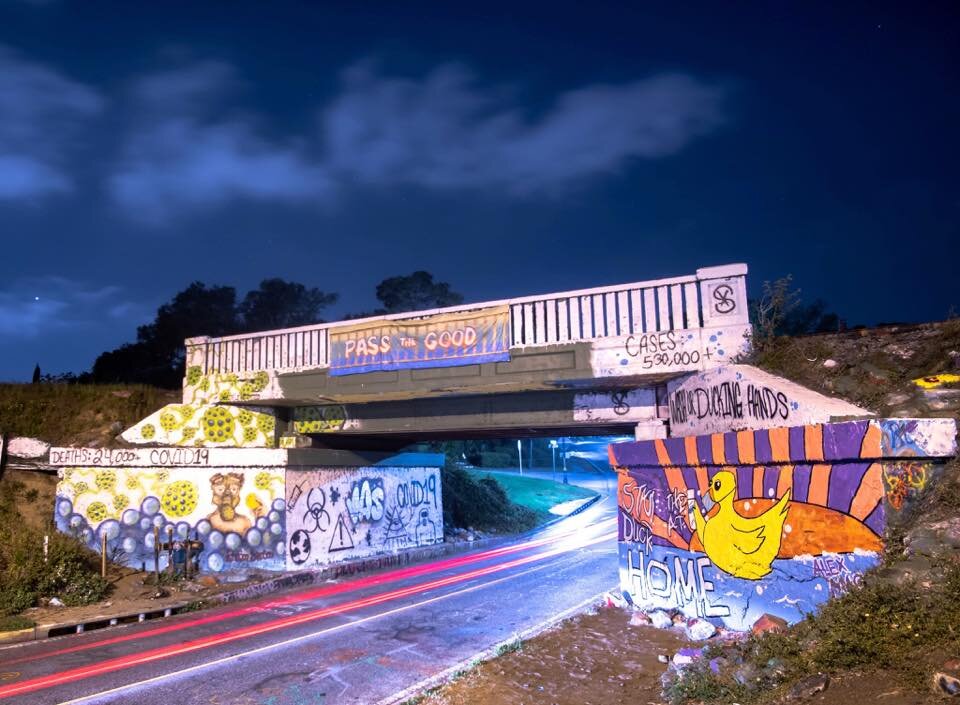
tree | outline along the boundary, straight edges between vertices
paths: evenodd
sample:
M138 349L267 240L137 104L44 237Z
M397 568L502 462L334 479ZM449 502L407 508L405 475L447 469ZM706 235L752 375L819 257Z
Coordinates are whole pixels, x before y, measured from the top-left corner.
M36 384L41 382L41 370L38 362L35 366L32 377L32 383Z
M308 288L301 284L276 278L262 280L259 289L248 292L238 308L244 331L257 331L298 326L324 322L320 317L320 311L338 300L338 295L334 293L326 293L316 288Z
M185 354L184 339L201 335L220 336L238 331L235 290L231 287L219 286L208 287L201 282L194 282L159 308L154 322L137 328L137 342L100 355L94 364L93 373L95 382L110 382L141 383L173 388L181 384Z
M137 341L101 354L95 362L92 372L93 381L103 383L140 383L173 388L180 386L184 373L185 339L202 335L216 337L247 331L302 325L319 321L319 311L336 300L338 295L275 278L262 281L258 290L249 291L238 307L234 288L194 282L158 309L154 321L137 329Z
M751 316L755 327L755 342L762 344L776 336L787 336L835 331L840 327L838 314L826 310L828 305L820 298L809 304L802 304L800 290L792 288L792 274L772 281L763 281L763 293L760 299L750 301Z
M385 279L376 287L376 297L382 303L386 313L396 313L459 305L463 302L463 296L452 290L447 282L434 282L433 275L425 271L420 270L406 276L396 276Z

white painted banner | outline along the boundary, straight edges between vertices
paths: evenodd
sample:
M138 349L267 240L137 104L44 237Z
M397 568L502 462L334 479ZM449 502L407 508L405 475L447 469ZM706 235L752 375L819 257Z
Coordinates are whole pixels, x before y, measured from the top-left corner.
M628 376L703 370L730 363L749 350L751 329L749 325L736 325L718 328L687 329L628 335L596 341L591 345L591 368L596 377Z
M149 467L184 467L281 466L286 464L288 456L287 449L172 447L116 449L79 447L55 447L50 449L50 465L61 466L118 467L126 466Z
M831 398L784 379L747 365L729 365L667 382L668 402L670 413L671 436L701 435L720 432L822 423L838 418L872 416L871 412L839 399Z

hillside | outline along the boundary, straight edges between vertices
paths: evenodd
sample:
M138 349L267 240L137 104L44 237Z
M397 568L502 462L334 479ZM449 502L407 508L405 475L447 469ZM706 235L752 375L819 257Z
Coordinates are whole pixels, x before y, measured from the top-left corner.
M181 394L177 391L137 385L78 385L42 383L38 384L0 384L0 433L10 436L24 436L38 438L55 445L77 445L100 446L112 443L117 434L166 404L179 402Z

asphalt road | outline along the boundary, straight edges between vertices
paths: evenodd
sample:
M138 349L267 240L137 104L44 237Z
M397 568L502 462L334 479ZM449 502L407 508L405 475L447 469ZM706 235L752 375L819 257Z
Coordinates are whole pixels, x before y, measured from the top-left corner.
M493 550L477 551L434 562L274 595L265 599L167 619L0 649L0 701L12 703L126 703L176 705L378 703L482 651L549 620L617 583L615 500L608 477L571 474L571 482L591 486L605 494L601 500L582 513Z

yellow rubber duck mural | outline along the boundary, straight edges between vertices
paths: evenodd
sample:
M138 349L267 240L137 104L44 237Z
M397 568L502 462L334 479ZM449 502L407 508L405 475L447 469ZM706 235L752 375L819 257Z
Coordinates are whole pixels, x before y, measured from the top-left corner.
M691 502L695 527L706 554L717 567L734 576L754 580L762 578L771 571L771 565L780 550L783 528L787 513L790 494L789 489L777 503L761 515L750 518L741 516L734 507L737 486L735 475L728 471L719 471L712 479L708 493L710 497L718 506L717 512L708 519L701 512L696 502Z

